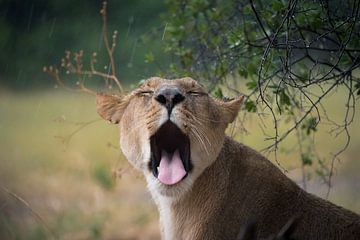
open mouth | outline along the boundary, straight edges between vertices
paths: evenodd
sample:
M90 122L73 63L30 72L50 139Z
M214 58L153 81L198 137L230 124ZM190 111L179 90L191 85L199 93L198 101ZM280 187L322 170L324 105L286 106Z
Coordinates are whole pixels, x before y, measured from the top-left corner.
M166 121L154 135L150 137L151 153L151 159L149 163L149 167L155 177L162 183L166 185L173 185L183 180L188 174L192 168L190 157L190 140L175 124L170 121Z

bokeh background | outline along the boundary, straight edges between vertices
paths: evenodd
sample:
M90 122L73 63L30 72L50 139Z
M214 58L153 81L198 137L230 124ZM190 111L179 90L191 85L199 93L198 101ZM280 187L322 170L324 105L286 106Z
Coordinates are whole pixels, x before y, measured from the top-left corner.
M132 169L120 152L118 145L119 132L115 126L102 121L96 113L94 97L86 94L66 91L55 87L54 80L42 72L43 66L58 63L66 50L74 51L83 50L85 54L98 53L101 68L107 65L102 38L102 23L100 14L101 2L94 0L71 1L67 0L1 0L0 5L0 204L0 239L159 239L158 214L141 174ZM165 27L159 16L167 9L163 1L124 0L109 2L108 21L109 32L118 30L117 47L114 54L119 79L128 91L140 81L154 75L168 64L170 58L163 50L163 35L155 36L150 40L144 39L144 34ZM357 116L350 128L352 138L348 148L335 163L336 170L329 200L360 213L360 162L358 158L360 151L360 121ZM271 117L261 124L255 114L247 113L244 123L239 121L228 130L230 135L235 128L246 129L234 137L258 150L267 145L260 126L273 127ZM344 144L346 138L329 134L330 126L319 125L315 141L319 154L328 165L332 154ZM278 158L282 166L288 170L286 174L301 185L301 170L299 166L298 153L291 150L297 144L294 136L290 136L281 147ZM331 117L340 120L345 110L343 103L346 96L340 90L327 98L324 105ZM327 187L314 171L309 171L306 189L322 197L326 197ZM149 63L149 50L157 56L156 62ZM240 120L244 117L245 113L240 113ZM269 158L274 159L270 153Z

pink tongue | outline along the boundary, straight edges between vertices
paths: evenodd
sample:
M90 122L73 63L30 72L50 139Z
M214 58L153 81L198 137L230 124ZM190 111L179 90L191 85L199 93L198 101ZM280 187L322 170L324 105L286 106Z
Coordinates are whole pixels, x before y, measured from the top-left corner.
M172 154L168 154L166 151L162 150L160 163L159 167L159 171L158 178L161 183L168 185L172 185L177 183L182 180L186 173L184 166L180 157L179 150L177 150Z

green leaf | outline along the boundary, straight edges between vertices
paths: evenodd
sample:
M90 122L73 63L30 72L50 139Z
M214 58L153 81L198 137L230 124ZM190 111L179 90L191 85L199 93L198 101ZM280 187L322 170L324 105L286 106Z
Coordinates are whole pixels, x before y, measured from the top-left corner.
M110 169L108 168L104 165L97 165L94 170L93 172L93 176L95 180L99 185L105 189L109 190L113 189L115 185L115 181L111 174Z
M155 58L152 52L148 52L150 53L145 54L145 61L146 63L150 63L154 62Z
M137 86L138 87L139 87L145 83L146 79L142 79L138 81Z
M252 13L252 9L251 9L250 5L246 5L243 9L243 13L247 15Z
M242 68L241 67L238 71L239 75L245 78L249 77L248 76L248 73L246 69Z
M354 85L356 86L354 86L357 91L356 94L359 95L360 95L360 81L359 81Z
M219 87L217 87L213 93L215 97L222 99L224 96L221 88Z
M247 82L246 85L247 86L249 90L253 90L254 89L258 86L256 81L249 81L251 82Z
M318 121L316 117L312 117L310 118L305 120L301 128L301 129L305 130L307 135L309 135L312 133L310 132L315 132L317 131L317 127Z
M284 7L283 3L281 3L283 2L279 0L276 0L272 1L272 8L276 11L281 11Z
M247 68L246 66L249 75L253 75L257 74L258 68L258 66L251 62L247 65Z
M257 110L257 108L255 102L251 100L248 100L245 104L245 109L249 112L256 112Z
M301 158L303 165L307 165L311 166L313 162L311 158L308 154L304 153L306 154L301 154Z
M283 105L287 105L287 106L291 105L290 99L288 95L286 94L284 89L281 90L283 91L281 91L279 96L280 98L280 104Z

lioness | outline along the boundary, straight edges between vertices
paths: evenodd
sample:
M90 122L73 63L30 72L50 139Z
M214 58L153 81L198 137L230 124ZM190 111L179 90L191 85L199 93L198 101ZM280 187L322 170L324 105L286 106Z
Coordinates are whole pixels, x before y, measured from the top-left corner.
M187 239L236 239L242 226L253 218L257 223L256 234L259 239L276 234L291 218L297 218L297 223L291 237L295 239L360 239L360 216L304 191L288 178L268 160L257 152L225 136L225 129L237 116L243 98L239 97L226 101L212 98L195 80L188 78L169 80L154 77L145 81L143 85L126 96L122 97L102 94L97 94L97 111L103 118L119 125L121 135L120 142L122 151L132 165L143 172L150 191L160 211L161 230L162 238L166 240Z

